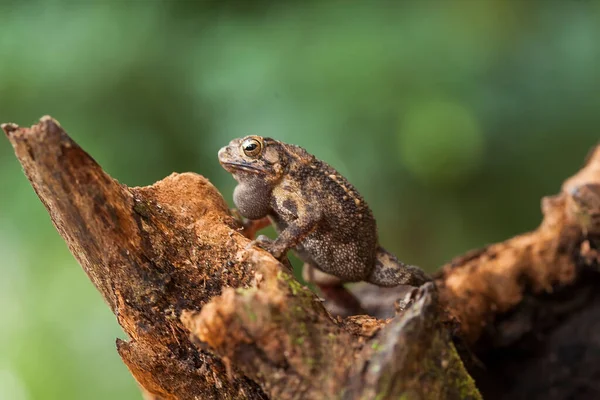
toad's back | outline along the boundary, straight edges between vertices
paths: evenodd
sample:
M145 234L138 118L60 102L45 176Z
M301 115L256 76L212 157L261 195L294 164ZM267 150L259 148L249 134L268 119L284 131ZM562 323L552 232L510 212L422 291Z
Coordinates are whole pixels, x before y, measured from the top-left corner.
M374 265L378 244L376 224L372 212L364 200L353 186L331 166L311 156L304 150L296 146L289 146L287 150L297 157L297 162L292 162L286 175L274 194L275 198L280 193L293 192L294 204L288 199L287 206L292 205L291 213L284 201L275 201L273 218L277 229L280 233L295 219L302 218L305 213L320 214L319 223L296 247L299 256L306 262L325 272L336 276L345 281L357 281L366 279Z

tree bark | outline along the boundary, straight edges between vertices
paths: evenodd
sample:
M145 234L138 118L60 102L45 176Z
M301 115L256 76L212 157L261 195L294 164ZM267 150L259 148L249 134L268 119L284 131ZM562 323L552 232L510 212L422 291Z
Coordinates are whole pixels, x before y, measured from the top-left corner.
M485 398L536 398L536 394L599 394L593 379L600 349L599 316L597 235L594 225L582 225L572 214L571 188L600 181L600 149L592 153L585 168L564 184L562 193L543 201L544 221L535 231L460 257L441 269L435 281L407 294L406 288L383 289L364 284L352 288L370 314L343 318L329 312L315 294L297 282L287 268L261 249L253 247L215 187L204 177L192 173L174 174L148 187L129 188L113 179L48 116L29 129L6 123L2 126L26 174L57 229L130 338L117 343L117 350L148 399L382 399L393 398L438 399L480 399L473 376ZM552 361L562 363L558 374L535 372ZM538 339L533 353L519 350Z

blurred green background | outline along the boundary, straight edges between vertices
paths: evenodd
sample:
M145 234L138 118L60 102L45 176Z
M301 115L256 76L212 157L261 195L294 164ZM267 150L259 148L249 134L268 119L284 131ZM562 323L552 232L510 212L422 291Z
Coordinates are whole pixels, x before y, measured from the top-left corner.
M339 1L244 2L110 1L94 3L79 1L3 1L0 5L0 121L29 125L49 113L115 178L129 185L148 185L175 171L196 171L208 177L230 201L235 181L217 164L216 151L232 138L255 133L301 145L345 174L365 196L379 221L381 242L402 259L432 270L459 253L535 228L540 219L540 197L557 192L563 180L580 167L587 152L597 141L600 122L600 3L593 0L420 2ZM0 399L140 399L136 385L115 352L114 339L123 332L50 223L49 217L24 177L7 141L0 146Z

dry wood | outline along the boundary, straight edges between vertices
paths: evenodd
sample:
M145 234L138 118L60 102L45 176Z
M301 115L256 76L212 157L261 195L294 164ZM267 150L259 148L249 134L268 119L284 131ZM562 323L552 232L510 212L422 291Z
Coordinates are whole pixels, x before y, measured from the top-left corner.
M386 320L368 316L336 317L327 311L319 298L295 280L288 270L266 252L248 246L250 242L213 185L199 174L173 174L149 187L131 188L116 182L49 117L28 129L9 124L2 125L32 186L48 210L54 224L131 339L117 342L117 350L148 399L207 399L236 398L311 399L334 398L355 399L392 398L457 399L480 397L458 354L464 358L485 395L520 397L519 384L497 389L498 382L510 371L508 362L493 355L496 349L513 349L530 335L581 327L582 319L565 317L590 311L597 321L598 260L594 228L584 236L581 225L573 218L570 188L600 181L600 147L591 155L585 169L566 182L561 194L544 200L544 222L535 231L460 257L443 267L435 282L411 293L403 309L394 314L394 303L403 288L388 290L360 284L353 289L373 315L393 317ZM543 375L531 373L528 379L548 389L555 386ZM592 348L598 335L588 330L579 341ZM531 358L531 369L556 349L552 348ZM471 359L470 347L488 368L481 371ZM553 323L539 316L540 309L547 310ZM557 339L556 346L565 345Z

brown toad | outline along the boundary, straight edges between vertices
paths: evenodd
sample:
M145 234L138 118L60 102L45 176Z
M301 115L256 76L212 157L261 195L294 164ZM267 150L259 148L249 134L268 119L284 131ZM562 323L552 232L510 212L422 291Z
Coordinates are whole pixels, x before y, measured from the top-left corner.
M420 268L402 263L396 257L379 246L375 219L368 205L352 185L332 167L316 158L301 147L258 136L249 136L234 140L218 152L219 163L239 181L234 191L234 202L242 216L252 220L257 220L267 216L275 226L278 236L274 241L262 236L254 242L278 258L282 258L292 248L304 262L303 277L320 285L330 286L345 282L367 281L376 285L387 287L401 284L419 286L430 279Z

